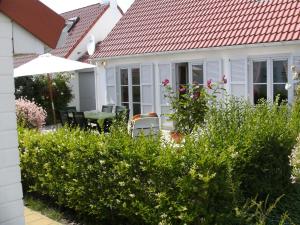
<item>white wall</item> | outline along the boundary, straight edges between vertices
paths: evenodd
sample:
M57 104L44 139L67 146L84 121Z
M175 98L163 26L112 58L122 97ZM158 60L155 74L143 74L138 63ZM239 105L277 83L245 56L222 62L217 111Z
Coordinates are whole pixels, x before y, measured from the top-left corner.
M35 37L30 33L28 32L23 28L17 24L13 22L14 47L14 53L17 54L21 53L22 54L30 54L33 52L37 53L38 54L43 54L44 52L44 44Z
M166 63L183 62L195 61L218 60L222 60L222 71L226 76L230 76L230 64L229 59L234 59L258 57L271 56L287 56L290 60L293 55L300 55L300 40L299 42L289 43L281 43L265 45L242 46L233 48L223 48L207 49L190 51L182 52L164 53L160 53L138 56L130 56L118 58L113 58L105 60L106 62L106 67L111 67L123 65L127 65L149 63L153 63L156 69L155 70L157 74L157 67L159 63L168 62ZM106 104L106 88L104 88L102 82L105 81L105 70L103 66L98 69L97 80L98 79L96 93L97 91L97 105ZM159 113L160 108L158 103L160 99L156 99L156 105L155 110ZM98 65L101 65L102 60L98 61ZM156 84L160 82L156 78ZM155 96L158 98L159 95Z
M110 6L104 14L94 26L88 33L85 37L74 50L70 56L69 55L69 59L76 60L78 60L87 50L87 48L86 48L90 35L94 35L96 43L101 41L104 40L120 19L122 16L121 12L116 8L111 8ZM72 89L74 97L73 101L68 105L73 106L78 106L78 108L80 104L79 95L79 80L78 76L75 76L71 82Z
M21 180L19 164L18 147L16 125L14 93L13 73L12 28L12 24L9 18L0 13L0 60L0 225L23 225L24 223L22 193Z

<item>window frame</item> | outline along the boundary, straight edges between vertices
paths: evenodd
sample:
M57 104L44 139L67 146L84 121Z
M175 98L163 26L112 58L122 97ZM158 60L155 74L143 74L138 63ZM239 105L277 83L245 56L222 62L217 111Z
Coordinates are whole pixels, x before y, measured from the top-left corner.
M249 89L250 97L250 101L253 105L254 103L254 84L260 84L258 83L254 83L253 80L253 71L254 73L253 67L253 63L255 62L259 62L266 61L267 63L267 101L274 102L274 89L273 84L274 86L273 77L274 77L273 70L273 62L276 61L287 61L288 65L288 71L287 77L288 75L287 83L292 83L291 73L290 69L291 61L290 57L286 55L282 55L280 56L259 57L250 58L248 62L249 62L249 80L248 80L250 91ZM290 103L292 100L292 90L288 90L288 97L287 101Z
M126 66L120 66L118 69L119 76L118 79L118 87L120 91L118 97L120 105L124 104L128 104L129 105L130 113L131 118L133 115L133 106L134 104L138 104L138 102L133 102L133 86L137 87L138 86L139 86L140 90L140 103L139 101L140 107L140 112L142 112L142 105L141 82L141 70L140 65L130 65ZM140 84L138 85L133 85L132 80L132 70L134 69L138 69L139 71L140 80ZM121 79L121 70L127 70L128 72L128 85L122 85ZM122 95L121 90L122 92L122 87L128 87L128 101L130 102L122 102Z

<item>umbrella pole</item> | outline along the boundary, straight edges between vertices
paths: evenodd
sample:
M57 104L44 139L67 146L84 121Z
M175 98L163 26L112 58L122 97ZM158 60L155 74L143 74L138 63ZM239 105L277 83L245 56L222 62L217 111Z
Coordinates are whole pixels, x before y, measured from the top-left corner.
M52 110L53 120L54 125L56 126L56 116L54 103L53 96L53 90L52 79L50 74L47 74L48 80L48 86L50 98Z

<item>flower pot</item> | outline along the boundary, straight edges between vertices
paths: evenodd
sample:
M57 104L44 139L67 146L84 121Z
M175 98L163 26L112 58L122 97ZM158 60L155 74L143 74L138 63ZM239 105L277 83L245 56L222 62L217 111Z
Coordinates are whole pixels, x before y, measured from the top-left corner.
M179 144L183 141L184 137L184 135L176 131L171 131L170 134L171 138L175 143Z

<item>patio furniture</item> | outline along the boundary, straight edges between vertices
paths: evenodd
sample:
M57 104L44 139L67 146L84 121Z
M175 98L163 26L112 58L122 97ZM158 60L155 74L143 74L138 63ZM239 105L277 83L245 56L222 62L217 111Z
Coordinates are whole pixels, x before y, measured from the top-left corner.
M96 126L100 134L102 131L107 132L108 132L113 119L116 118L116 113L103 112L95 111L87 111L85 112L84 113L85 117L88 121L89 122L95 126Z
M73 113L73 118L75 123L74 125L78 126L82 129L87 130L88 128L88 123L86 118L85 117L84 112L73 112L72 115Z
M69 118L68 113L69 112L60 110L59 113L62 126L69 125L70 125L70 121Z
M64 110L70 112L76 112L77 111L75 106L70 106L72 107L65 107Z
M142 134L146 136L154 135L156 136L159 132L159 118L157 117L141 117L136 119L131 122L131 133L132 137L137 137L142 135Z
M113 105L103 105L102 108L102 112L111 113L113 112Z

